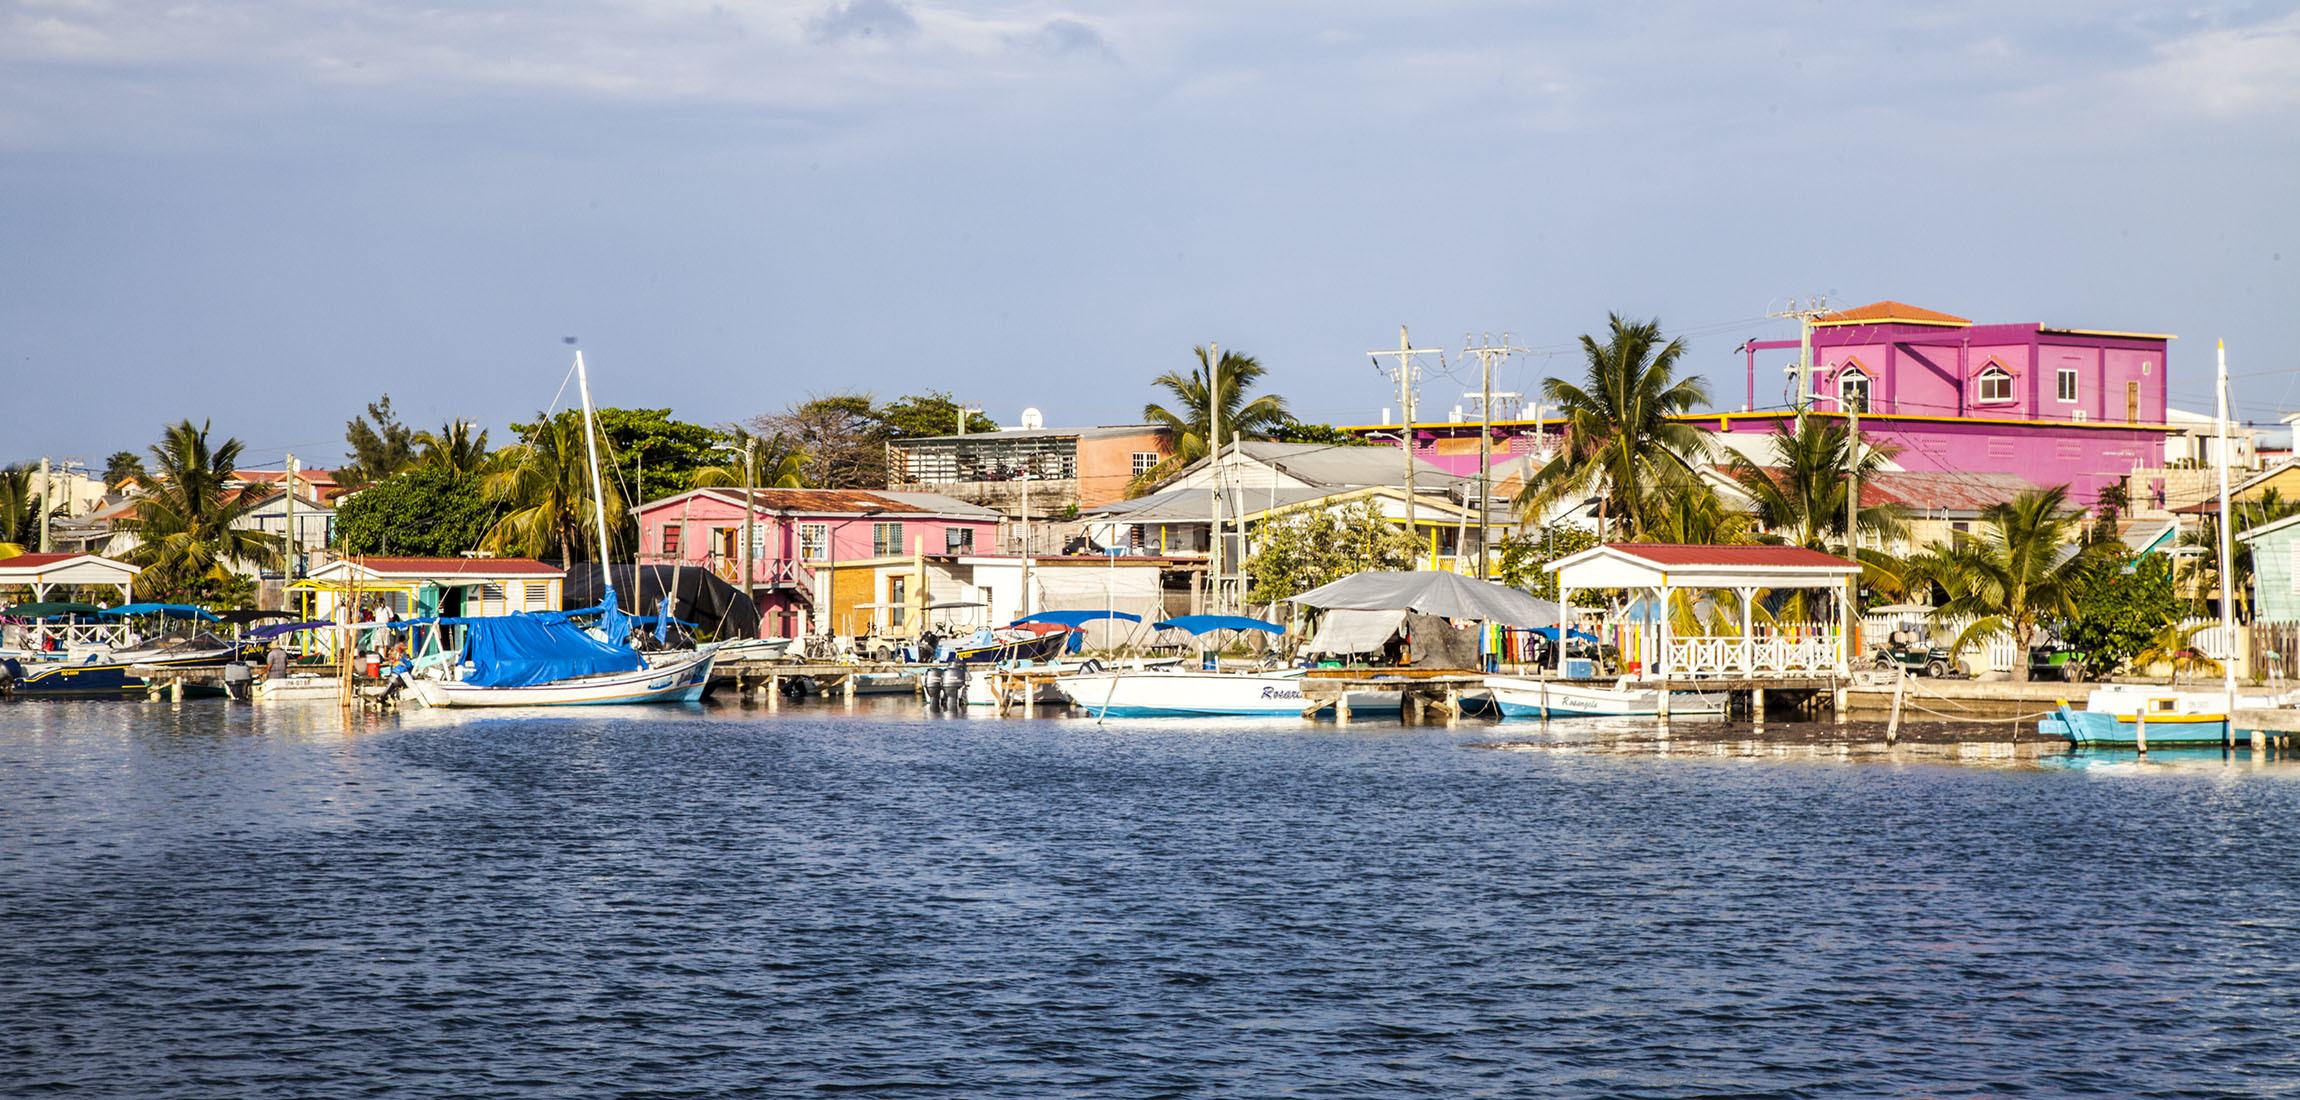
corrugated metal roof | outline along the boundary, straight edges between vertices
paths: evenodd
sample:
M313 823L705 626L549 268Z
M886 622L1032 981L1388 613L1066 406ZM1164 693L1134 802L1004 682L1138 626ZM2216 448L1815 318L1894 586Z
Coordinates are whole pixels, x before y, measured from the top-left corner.
M910 491L789 488L760 488L751 492L756 508L769 513L851 515L874 509L881 513L897 515L943 515L970 518L997 518L998 511L940 494ZM740 508L745 497L741 489L715 488L700 491ZM652 511L688 495L683 493L643 504L634 511Z
M1329 487L1403 486L1404 465L1395 447L1250 441L1239 446L1244 456L1268 464L1304 482ZM1416 480L1433 488L1469 480L1423 459L1415 460Z
M1856 563L1817 550L1788 546L1741 545L1726 546L1673 544L1608 543L1607 547L1660 565L1683 566L1744 566L1858 568Z
M890 441L891 445L899 448L911 444L933 442L993 442L1001 440L1019 440L1057 438L1099 439L1159 433L1166 430L1159 425L1139 424L1135 425L1112 425L1075 428L1005 429L999 431L909 438Z

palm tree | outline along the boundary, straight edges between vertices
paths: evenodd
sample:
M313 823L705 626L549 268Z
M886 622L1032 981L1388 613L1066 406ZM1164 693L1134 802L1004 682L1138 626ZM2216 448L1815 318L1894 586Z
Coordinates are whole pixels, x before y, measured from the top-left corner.
M1848 427L1815 416L1777 427L1769 439L1773 460L1771 466L1760 465L1745 454L1735 453L1727 460L1730 476L1755 505L1756 518L1770 536L1786 544L1817 550L1844 549L1848 484L1844 475L1852 436ZM1905 593L1902 557L1864 548L1851 556L1863 565L1862 587L1897 597ZM1859 529L1882 541L1907 532L1908 509L1897 503L1863 505L1856 520ZM1861 484L1870 484L1899 450L1895 445L1863 442L1859 467Z
M1674 417L1686 415L1709 399L1699 379L1677 379L1674 371L1686 348L1681 339L1663 342L1658 320L1631 322L1611 313L1606 344L1586 334L1580 338L1587 369L1581 385L1553 378L1544 383L1545 398L1558 407L1566 423L1556 456L1531 474L1516 501L1528 522L1562 500L1596 495L1600 503L1600 529L1645 538L1658 526L1660 505L1698 481L1692 471L1708 457L1712 444L1702 432Z
M700 467L691 476L690 485L694 488L719 487L740 487L745 483L745 448L754 449L753 484L759 488L798 488L804 486L804 454L794 441L781 432L759 437L741 425L723 427L727 440L720 454L722 461L715 465Z
M2177 685L2185 674L2214 674L2222 671L2221 663L2203 652L2195 640L2195 635L2215 624L2202 624L2184 628L2179 623L2167 623L2153 635L2147 645L2133 656L2131 663L2135 669L2147 669L2161 663L2170 667L2173 684Z
M1934 609L1936 623L1962 619L1971 622L1951 645L1954 653L1988 637L2010 634L2018 650L2013 670L2016 680L2028 679L2028 655L2044 622L2073 615L2078 594L2114 559L2114 544L2079 540L2082 513L2067 507L2067 486L2022 492L2011 501L1993 505L1981 514L1982 527L1970 537L1947 547L1937 543L1909 563L1910 571L1940 586L1948 597Z
M1276 394L1246 395L1267 371L1254 357L1226 350L1219 355L1219 395L1209 377L1216 363L1207 347L1193 347L1198 364L1187 374L1168 370L1153 381L1173 397L1175 408L1155 402L1145 405L1144 420L1172 431L1175 439L1175 454L1136 479L1131 489L1137 494L1208 454L1213 423L1212 409L1220 408L1220 433L1224 440L1267 439L1286 426L1290 417L1284 398Z
M38 545L42 505L41 494L35 483L35 469L24 466L0 467L0 558L17 556Z
M2218 538L2219 516L2206 514L2195 527L2184 531L2175 543L2180 562L2175 578L2192 593L2199 605L2209 598L2217 598L2219 583ZM2230 516L2233 534L2238 535L2253 528L2300 513L2300 501L2287 501L2272 487L2253 500L2230 502ZM2254 565L2252 544L2237 538L2231 545L2231 593L2237 618L2248 621L2251 617Z
M456 473L479 473L488 461L487 430L479 428L471 421L459 418L446 423L439 432L423 431L415 434L413 440L418 449L417 465L443 469Z
M540 420L527 441L504 448L493 456L483 482L483 494L489 502L511 506L482 539L482 547L491 552L567 560L592 560L612 556L612 545L602 554L592 546L593 499L581 414L571 411ZM628 517L615 483L606 481L603 488L605 512L619 519L608 535L615 542L624 541ZM602 437L598 441L601 463L609 461L609 443Z
M247 518L276 494L229 487L244 446L237 438L210 447L208 422L196 427L188 419L165 429L161 441L150 448L153 476L123 529L139 541L123 558L144 568L134 585L145 598L197 596L231 582L236 566L260 561L280 552L281 536L243 526Z

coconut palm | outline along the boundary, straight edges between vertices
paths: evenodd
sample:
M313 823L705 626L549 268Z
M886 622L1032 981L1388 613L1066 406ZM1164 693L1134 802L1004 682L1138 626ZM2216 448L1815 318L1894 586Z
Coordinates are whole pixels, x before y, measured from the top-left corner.
M745 482L745 453L748 448L753 453L751 473L757 488L798 488L804 485L804 454L794 440L779 432L760 437L740 425L723 428L727 443L720 451L721 463L697 468L691 476L691 487L741 487Z
M569 560L598 560L612 555L612 545L600 554L591 533L594 510L583 419L573 411L541 419L525 442L505 448L493 455L481 486L487 501L509 507L482 540L482 548L498 553ZM608 534L612 543L627 541L625 506L614 482L607 481L603 488L605 512L618 519ZM598 440L601 463L609 461L609 445L604 438Z
M413 438L418 451L415 463L421 466L444 469L456 473L478 473L488 462L487 431L464 419L456 419L446 423L439 432L424 431L416 433Z
M2130 664L2137 669L2148 669L2162 663L2170 668L2173 684L2177 685L2184 675L2221 673L2221 662L2205 654L2195 640L2197 634L2214 624L2201 624L2185 628L2177 623L2166 623L2132 659Z
M1248 397L1248 392L1267 372L1255 357L1225 350L1219 357L1219 392L1216 396L1210 377L1216 364L1208 347L1193 347L1198 364L1188 374L1168 370L1153 381L1173 397L1173 408L1155 401L1144 406L1145 421L1166 428L1174 434L1174 455L1137 479L1131 488L1138 492L1207 455L1213 426L1212 409L1220 408L1219 432L1224 440L1267 439L1290 423L1290 416L1283 397L1271 393Z
M2180 563L2175 578L2192 594L2198 604L2217 597L2219 588L2218 515L2205 515L2195 527L2184 530L2175 544ZM2231 529L2237 536L2252 528L2300 513L2300 501L2287 501L2272 487L2253 500L2230 502ZM2231 542L2231 593L2237 619L2251 619L2254 566L2252 545L2240 539Z
M165 429L162 439L150 449L153 476L133 513L120 526L138 542L122 556L127 562L145 567L134 583L139 595L148 598L196 598L231 586L238 571L280 553L282 536L245 527L248 517L274 496L275 492L230 487L244 446L235 438L210 446L208 422L196 427L187 419Z
M1531 474L1516 501L1525 520L1536 523L1550 507L1564 500L1598 497L1600 529L1610 534L1646 537L1659 527L1661 506L1697 482L1693 470L1708 458L1712 444L1700 430L1674 418L1691 412L1709 399L1705 388L1697 378L1677 379L1675 369L1686 350L1682 340L1663 341L1658 320L1632 322L1612 313L1605 344L1586 334L1580 340L1587 367L1581 384L1551 378L1543 383L1546 399L1558 407L1566 424L1556 456Z
M1934 610L1937 624L1961 619L1970 623L1951 645L1954 653L1987 638L2010 634L2018 649L2013 669L2016 680L2028 679L2028 654L2045 622L2073 615L2078 594L2114 561L2114 544L2080 540L2082 513L2067 507L2067 486L2022 492L2011 501L1991 506L1981 514L1981 526L1969 537L1947 547L1937 543L1908 563L1912 573L1940 586L1947 596Z
M22 466L0 467L0 558L17 556L38 545L42 505L34 468Z
M1845 475L1851 433L1847 427L1814 416L1778 427L1769 437L1772 464L1762 465L1740 452L1728 458L1728 473L1754 504L1755 518L1771 537L1787 544L1818 550L1844 549L1848 484ZM1906 594L1902 557L1864 548L1851 556L1863 565L1862 587L1896 598ZM1907 532L1908 510L1897 502L1863 505L1856 520L1859 529L1881 542ZM1863 442L1859 467L1862 484L1869 484L1899 450L1895 445Z

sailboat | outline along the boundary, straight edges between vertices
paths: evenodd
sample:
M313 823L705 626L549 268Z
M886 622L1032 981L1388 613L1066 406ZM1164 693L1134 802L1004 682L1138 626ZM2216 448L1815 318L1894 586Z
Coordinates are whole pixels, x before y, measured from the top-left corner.
M466 632L466 645L454 658L402 676L407 687L419 700L434 707L503 707L697 702L706 691L718 647L644 654L619 642L628 635L629 619L619 607L610 569L604 575L601 615L604 638L595 638L567 621L570 613L530 614L428 620L430 626L461 626ZM576 351L575 366L584 419L586 455L600 558L606 560L608 543L595 414L581 350Z

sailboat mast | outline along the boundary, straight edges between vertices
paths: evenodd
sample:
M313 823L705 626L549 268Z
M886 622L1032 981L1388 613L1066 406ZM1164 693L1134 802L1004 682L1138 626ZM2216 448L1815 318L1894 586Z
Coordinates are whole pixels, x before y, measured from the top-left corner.
M2229 474L2230 448L2228 377L2224 339L2217 342L2216 416L2219 519L2217 541L2220 615L2223 650L2222 662L2227 715L2226 742L2233 745L2237 687L2234 664L2236 638L2233 615L2233 562Z
M599 560L606 589L612 591L611 577L607 570L609 564L608 531L605 514L602 478L596 440L595 414L582 353L579 349L576 353L576 369L584 418L585 438L589 480L591 488Z

